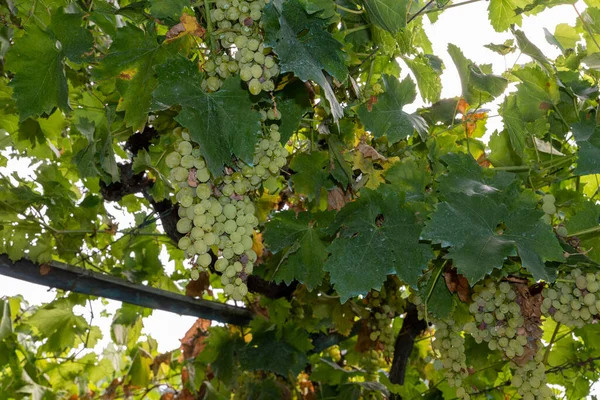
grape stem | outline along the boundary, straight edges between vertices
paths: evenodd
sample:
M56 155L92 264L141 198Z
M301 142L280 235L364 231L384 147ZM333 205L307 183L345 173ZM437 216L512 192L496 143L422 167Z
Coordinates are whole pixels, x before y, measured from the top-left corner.
M597 227L590 228L573 233L568 235L567 237L571 238L569 237L579 236L591 233L595 233L600 231L600 226L595 226Z
M447 262L447 259L440 267L436 273L435 277L425 299L424 303L425 311L424 316L425 314L425 320L428 326L429 323L428 318L428 302L431 296L435 286Z
M338 4L335 4L336 8L343 11L354 14L363 14L364 12L364 10L353 10L345 7Z
M346 36L352 33L354 33L362 30L369 29L371 26L371 24L364 24L366 25L361 25L354 28L348 29L342 32L346 35Z

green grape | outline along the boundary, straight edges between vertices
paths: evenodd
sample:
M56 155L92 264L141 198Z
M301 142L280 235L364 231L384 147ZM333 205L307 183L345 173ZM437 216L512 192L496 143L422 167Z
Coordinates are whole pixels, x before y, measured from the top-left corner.
M557 210L555 205L552 203L543 203L542 208L542 209L546 214L551 215L555 214Z
M557 227L556 231L557 235L561 236L562 237L566 237L568 236L568 232L567 228L561 225L562 226Z
M171 152L166 156L165 161L165 163L170 169L180 166L181 156L178 152Z
M249 90L251 94L256 95L260 94L261 90L262 90L262 86L259 80L257 79L251 79L249 83Z
M189 175L189 171L186 169L181 167L177 167L172 169L170 175L171 179L177 182L182 182L187 181Z
M195 159L195 157L194 156L190 154L190 155L183 156L180 161L182 167L189 169L190 168L194 167Z
M191 231L192 226L192 222L190 219L186 218L181 218L177 223L176 227L178 232L184 234L185 234Z
M263 70L261 66L256 64L251 67L251 71L252 77L257 79L261 77L263 73Z
M193 147L191 143L188 141L180 141L178 145L178 151L182 157L183 156L190 155L192 151Z
M207 78L206 83L208 90L213 92L218 90L220 88L221 84L221 83L220 79L214 76Z
M551 194L548 194L544 195L543 199L542 199L544 203L547 203L554 204L556 200L554 196Z
M207 246L205 241L201 239L196 239L193 244L195 252L199 255L203 255L207 253L208 251L208 246Z
M197 263L201 266L206 268L207 267L211 264L212 260L211 254L205 253L198 256Z
M193 281L194 279L194 281L199 279L200 275L199 271L196 269L192 269L190 272L190 276Z
M209 210L209 213L215 217L221 214L223 209L222 205L216 201L214 203L213 201Z
M212 193L210 186L207 184L201 184L197 186L196 191L196 196L201 199L203 200L205 199L209 199Z
M185 236L181 238L178 243L178 248L182 250L186 250L191 245L191 241L189 237Z

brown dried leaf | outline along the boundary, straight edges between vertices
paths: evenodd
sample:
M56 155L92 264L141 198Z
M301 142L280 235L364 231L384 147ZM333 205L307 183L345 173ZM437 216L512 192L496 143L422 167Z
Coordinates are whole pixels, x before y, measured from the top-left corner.
M343 190L337 186L328 192L328 210L332 210L334 209L339 211L347 203L351 201L349 195L345 194Z
M166 35L166 41L172 41L189 34L190 35L202 38L205 34L206 30L200 25L195 17L190 15L185 14L180 17L180 23L177 24L170 28Z
M193 297L200 297L205 293L203 292L209 291L210 285L210 275L205 271L201 271L198 280L192 280L187 284L186 289L186 296Z
M114 379L106 389L99 399L104 400L114 400L116 396L116 392L117 388L121 385L121 383L118 379Z
M477 160L477 162L480 166L484 168L488 168L491 166L491 162L487 159L485 154L482 154Z
M160 354L156 356L153 360L151 364L151 369L153 372L154 376L156 376L160 367L161 364L164 364L169 365L171 361L172 352L168 352L166 353Z
M458 102L456 110L460 113L464 115L469 107L469 105L465 99L464 98L460 98Z
M174 397L174 393L170 392L166 392L161 395L160 400L172 400L176 397Z
M360 329L358 333L357 342L355 346L355 350L361 353L371 350L376 346L376 342L372 341L370 338L370 331L367 325L367 321L363 319L360 323Z
M451 293L456 293L461 301L465 303L470 303L470 288L467 279L462 275L458 274L456 269L451 268L444 271L444 277L446 284L448 288Z
M526 345L524 354L520 357L513 358L513 361L518 365L523 365L534 357L541 345L541 340L543 332L541 328L541 306L543 299L541 292L536 285L530 288L527 282L520 282L511 284L517 295L516 302L520 305L522 315L524 319L524 325L519 333L527 336L528 340L528 344Z
M180 339L183 359L194 358L205 348L205 340L208 334L207 329L211 326L211 321L199 318L189 330L185 334L184 338Z
M370 158L375 161L379 160L386 161L388 159L376 151L373 147L364 143L360 143L357 147L358 151L366 158Z
M45 276L51 272L51 268L50 264L46 263L40 265L40 275Z

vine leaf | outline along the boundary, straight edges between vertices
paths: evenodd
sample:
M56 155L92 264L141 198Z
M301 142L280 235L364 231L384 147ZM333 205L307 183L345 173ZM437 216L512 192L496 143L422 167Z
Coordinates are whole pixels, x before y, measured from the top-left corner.
M6 55L6 68L16 74L9 84L13 89L13 93L19 113L20 121L33 117L51 113L55 106L66 112L70 110L68 95L68 85L64 67L65 57L74 62L81 62L83 54L89 50L93 44L92 33L81 27L82 19L82 14L65 14L59 9L52 17L52 21L48 29L44 31L34 25L28 26L27 31L24 36L15 39L15 43Z
M144 31L131 25L127 25L118 30L115 38L110 48L110 52L94 70L93 74L96 79L102 80L117 77L117 88L121 97L116 111L125 111L125 118L126 124L136 130L143 130L152 101L152 90L158 85L153 66L161 62L166 55L165 49L159 45L155 32L151 29Z
M263 20L265 28L265 45L272 47L279 59L279 65L282 73L291 72L304 81L312 80L321 86L330 105L335 121L343 117L343 110L336 98L332 85L324 74L323 70L341 82L345 81L348 74L341 49L342 45L326 29L328 22L314 15L308 15L298 0L276 0L265 7Z
M200 86L202 77L195 64L182 57L176 57L156 67L159 83L154 93L154 98L159 107L166 108L178 104L183 108L176 119L181 125L189 129L192 139L197 142L211 172L216 176L222 175L224 165L231 165L233 155L251 164L255 145L260 131L260 114L252 109L252 104L248 91L243 89L239 78L228 78L218 92L204 93Z
M327 249L331 254L324 267L330 274L330 278L343 302L354 296L367 293L372 289L380 289L388 274L397 274L401 280L414 287L432 256L430 246L419 244L421 227L416 221L414 212L402 205L399 195L390 188L382 185L378 191L363 189L359 200L348 204L339 212L331 229L341 228L338 236Z
M363 3L368 16L371 22L394 35L397 35L406 25L408 0L364 0Z
M462 95L467 101L470 104L482 105L501 95L508 85L508 80L502 77L491 74L491 65L485 65L478 66L470 60L466 58L458 47L452 44L448 44L448 51L458 71L461 81L462 91Z
M273 253L278 253L287 249L273 277L275 281L285 281L288 285L295 279L304 284L311 290L320 285L325 275L323 267L328 255L323 239L325 232L319 225L326 226L331 218L332 213L325 213L314 216L307 212L300 213L296 216L295 211L289 210L279 213L265 225L264 239Z
M423 237L450 249L446 258L452 259L457 271L468 279L471 284L480 280L496 268L501 268L505 259L510 256L519 255L523 266L533 275L534 279L553 280L543 261L564 261L562 249L550 227L541 221L542 212L535 209L536 198L525 193L518 193L518 181L506 174L495 174L487 177L478 172L482 169L469 156L456 154L442 159L449 164L450 173L444 178L441 186L445 201L440 203L423 230Z
M519 84L517 90L517 105L526 121L531 121L544 116L549 108L559 103L560 99L560 94L557 81L554 77L548 76L541 68L537 67L528 67L512 71L513 74L523 82Z
M436 70L430 63L429 59L424 56L420 55L412 59L405 57L402 58L403 60L411 70L415 76L420 93L424 101L437 102L440 98L442 88L440 76L441 70Z
M321 151L315 151L310 154L306 153L299 154L294 158L290 164L290 168L295 172L291 179L295 192L306 195L310 200L315 199L320 199L322 194L326 195L325 189L333 188L334 184L329 178L329 174L328 170L329 164L329 156L327 152Z
M490 0L488 8L490 22L493 28L498 32L502 32L507 30L513 24L521 25L522 20L522 16L516 14L515 10L519 5L523 4L523 1L517 0Z
M372 132L375 137L387 136L390 143L395 143L407 137L412 135L415 129L422 135L426 134L427 128L425 121L419 116L408 113L401 110L405 105L413 102L416 97L416 88L414 83L408 76L401 82L397 79L387 74L382 77L385 92L377 98L377 103L372 105L372 110L369 110L369 106L366 104L361 105L358 111L359 116L366 129Z
M586 175L600 173L600 128L597 126L594 118L583 115L580 122L573 124L572 128L578 148L578 159L577 166L574 173L578 175Z
M285 89L277 92L276 97L276 103L277 109L283 117L280 122L280 126L279 131L281 136L280 141L284 145L297 129L304 114L312 110L307 90L300 81L286 85Z

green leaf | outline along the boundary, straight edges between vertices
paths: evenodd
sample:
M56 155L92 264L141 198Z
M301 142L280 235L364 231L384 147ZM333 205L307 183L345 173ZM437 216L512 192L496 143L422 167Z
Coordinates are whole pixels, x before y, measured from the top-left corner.
M44 113L50 114L55 107L59 107L64 111L69 111L67 79L65 75L61 50L57 46L56 40L51 33L45 32L34 26L30 26L25 35L15 40L15 44L6 55L6 68L16 74L9 84L13 89L17 107L19 111L19 118L21 122L29 117L38 116Z
M527 133L523 119L517 105L517 99L515 95L510 95L505 100L502 106L501 111L504 123L514 151L519 157L523 157L523 154L526 147L526 141Z
M295 211L287 210L276 214L265 226L263 237L270 251L275 254L287 249L272 279L276 281L284 281L289 284L295 279L304 284L311 290L320 285L325 275L323 266L328 256L325 243L322 239L325 233L319 225L326 226L330 218L325 215L312 215L306 211L297 215Z
M405 105L413 102L416 97L416 88L414 83L408 76L401 82L397 79L388 75L384 75L383 78L384 93L378 97L377 103L372 105L372 110L365 104L361 105L358 111L359 116L366 129L372 132L375 137L387 136L389 143L395 143L407 137L412 135L415 129L420 133L424 134L427 130L426 124L420 116L413 114L409 114L401 110Z
M235 355L245 344L240 337L231 333L228 328L220 327L217 326L210 329L210 334L206 341L207 345L197 358L200 360L209 363L217 378L226 384L230 383L234 375L235 368L234 359Z
M222 175L224 165L232 165L232 155L248 163L252 162L255 146L260 130L260 114L252 109L252 104L248 91L243 88L239 78L228 78L218 92L204 93L200 86L202 77L195 64L181 57L176 57L156 67L160 83L154 92L154 100L166 108L178 104L183 108L176 119L181 125L189 129L192 139L200 145L200 150L214 176Z
M515 13L515 9L517 6L515 0L490 0L488 8L490 22L493 28L498 32L506 31L512 24L521 25L522 20L522 16Z
M540 117L545 115L547 110L560 102L560 95L557 82L555 77L546 75L539 67L527 67L522 69L512 71L512 73L523 82L518 85L517 94L517 105L523 116L526 121L532 121Z
M159 19L166 18L171 18L176 19L181 16L182 12L185 7L191 7L191 0L172 0L168 1L160 0L150 0L150 14Z
M380 289L387 276L396 273L401 280L414 287L432 255L429 246L419 244L421 226L417 224L414 213L403 205L398 195L389 187L382 185L378 192L367 189L361 190L360 200L348 204L341 210L332 226L334 228L341 227L339 235L328 248L331 255L323 268L330 273L330 279L340 296L342 303L351 297L369 292L372 289Z
M435 102L439 100L442 88L440 76L440 73L433 68L427 58L423 56L419 56L412 59L405 57L402 58L403 60L411 70L415 76L421 97L424 101Z
M578 159L577 166L574 173L578 175L586 175L600 173L600 127L597 126L594 118L583 115L581 121L572 125L573 132L578 148Z
M312 80L321 86L330 105L335 121L343 117L343 110L336 98L332 87L323 72L325 71L341 82L345 81L348 73L344 62L341 44L326 30L328 22L314 15L308 15L298 0L275 0L265 7L263 19L265 30L265 45L273 48L279 59L279 65L282 73L291 72L304 81Z
M484 72L483 66L479 67L470 60L466 58L458 47L452 44L448 44L448 51L458 71L461 81L462 91L462 95L470 105L481 105L487 103L504 92L508 82L505 78Z
M327 169L329 165L329 156L327 152L321 151L315 151L311 153L301 153L295 156L290 164L290 168L295 172L291 178L295 192L306 195L311 200L318 198L321 194L321 188L329 189L334 186L333 182L328 179L329 175Z
M451 172L447 175L443 193L445 201L440 203L423 231L423 237L450 249L446 258L453 259L453 266L473 284L482 279L495 268L502 268L505 258L519 254L523 266L533 275L534 279L553 280L543 261L563 261L564 257L560 246L550 226L541 221L542 212L535 209L535 201L515 190L517 182L511 183L501 174L486 178L476 171L481 168L469 156L456 154L443 160L451 165ZM459 176L453 177L452 170L459 170ZM466 187L477 187L481 190L465 190ZM463 187L455 185L464 180ZM465 165L473 172L465 172Z
M93 71L94 78L101 80L118 77L117 87L121 96L117 111L125 111L125 123L134 130L143 130L152 101L152 91L157 85L157 81L153 67L164 59L166 52L163 47L159 45L157 37L153 29L143 31L131 25L127 25L119 29L109 52L102 61Z
M68 88L64 65L65 56L74 62L81 62L83 54L91 49L93 42L93 37L89 31L81 27L82 21L82 14L64 14L61 8L52 14L52 21L47 30L42 30L33 24L28 26L25 35L15 40L15 43L6 55L6 68L16 74L10 83L19 113L20 122L30 117L50 114L54 108L58 107L65 112L69 112Z
M491 43L483 46L501 55L506 55L511 53L515 51L517 49L514 45L514 40L512 39L508 39L502 44L495 44Z
M536 46L525 36L524 32L517 29L512 28L511 30L517 41L517 45L523 54L530 56L533 60L537 61L546 71L551 71L552 67L543 52Z
M308 362L305 352L295 347L298 342L289 340L286 338L278 338L273 330L268 332L253 333L253 339L249 344L240 350L239 355L239 360L243 369L248 370L259 370L270 371L283 376L287 376L291 373L295 376L303 370ZM298 333L303 332L298 328ZM273 357L276 353L278 357ZM304 333L306 340L307 335Z
M73 304L68 301L63 301L59 300L44 307L35 312L26 322L37 329L43 336L49 338L43 346L49 351L56 352L60 352L69 347L73 347L78 336L82 338L89 326L83 317L74 315L72 310Z
M151 378L151 372L150 367L152 363L152 359L144 354L142 350L138 349L133 359L133 361L127 375L128 380L128 384L129 384L135 387L141 387L143 388L148 386L150 382Z
M90 51L94 43L94 39L91 32L81 26L84 19L84 14L65 14L61 8L52 17L52 22L49 28L51 29L55 36L60 42L63 56L76 63L82 63L85 59L85 53Z
M367 13L368 18L375 24L381 28L389 32L395 36L406 26L407 11L408 4L408 0L363 0L362 3Z
M9 301L8 299L0 299L0 342L4 340L13 333L12 319Z
M584 249L584 254L596 262L600 262L600 237L592 233L580 235L577 233L583 232L589 229L593 229L598 227L600 218L600 206L591 201L586 201L581 209L577 209L574 215L569 219L565 225L568 231L569 235L576 235L579 241L579 248Z
M277 92L276 97L277 110L282 114L280 129L279 130L282 144L286 143L292 135L299 127L300 122L304 114L312 110L307 90L301 82L297 82L286 85L284 90Z
M424 201L426 196L426 188L431 182L431 174L428 168L428 161L421 159L409 159L407 158L393 164L384 174L385 179L389 182L396 188L405 194L406 201L416 202L417 201Z

